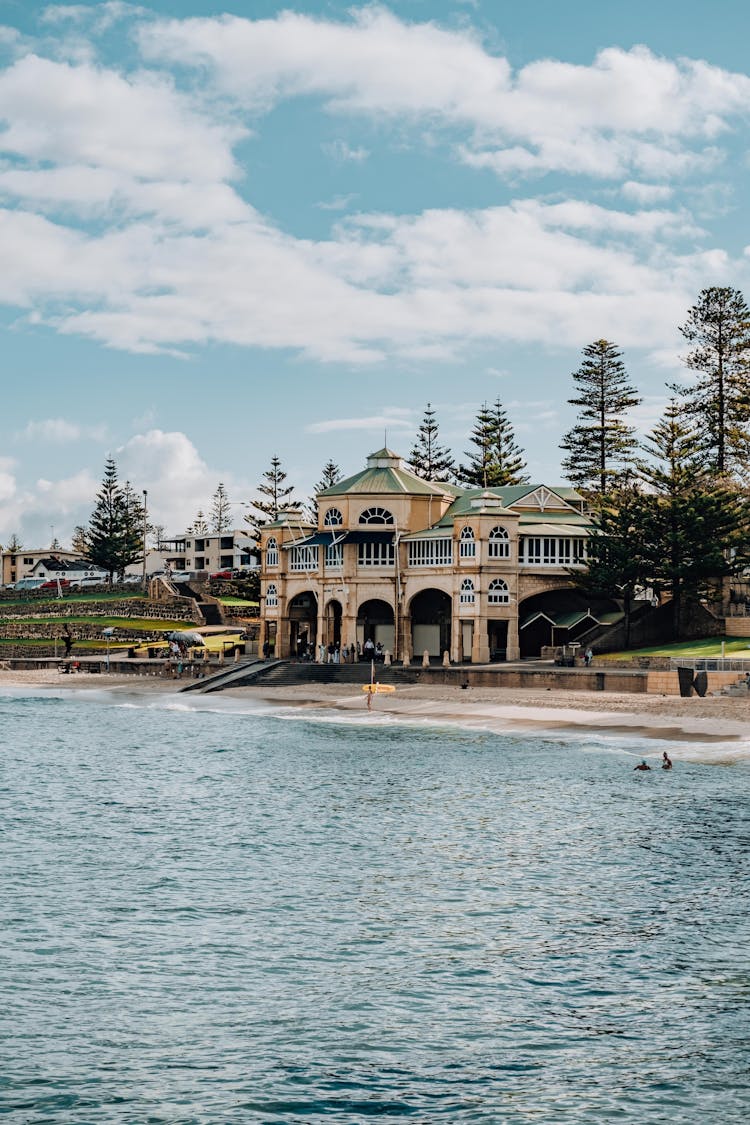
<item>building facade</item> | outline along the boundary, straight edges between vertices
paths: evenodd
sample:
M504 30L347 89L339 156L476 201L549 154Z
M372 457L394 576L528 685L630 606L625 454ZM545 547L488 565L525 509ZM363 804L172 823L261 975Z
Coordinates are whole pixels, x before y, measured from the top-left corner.
M159 550L163 563L167 563L173 571L214 571L227 568L249 567L255 565L255 541L247 530L235 529L220 533L212 533L199 534L188 532L184 535L163 542Z
M327 645L362 647L368 638L381 644L398 660L448 655L451 662L515 659L554 639L555 622L555 593L572 588L571 571L585 567L589 522L581 495L571 488L524 485L486 489L468 489L425 481L409 471L400 456L385 447L368 457L365 469L318 494L318 526L304 519L298 510L283 511L275 522L261 528L261 637L278 657L289 657Z
M59 563L73 562L80 559L79 553L70 550L46 547L37 549L21 549L17 551L3 550L0 554L0 559L2 564L1 579L1 584L6 585L31 577L43 577L35 569L41 561L52 559Z

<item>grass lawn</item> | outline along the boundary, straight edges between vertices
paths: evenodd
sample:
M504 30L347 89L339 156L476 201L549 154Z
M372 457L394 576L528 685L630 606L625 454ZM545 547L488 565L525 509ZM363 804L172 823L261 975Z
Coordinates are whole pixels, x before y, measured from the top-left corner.
M660 656L694 658L707 658L720 657L722 653L722 640L725 646L724 653L727 657L750 659L750 638L724 637L712 637L690 641L678 642L673 644L633 649L621 652L608 653L597 656L597 660L633 659L649 656Z
M71 604L91 602L126 601L143 600L142 594L121 594L109 592L101 593L86 593L82 592L74 594L64 594L62 598L51 595L47 598L31 597L22 597L0 600L0 606L25 606L31 610L41 605L60 604Z
M19 645L25 647L46 647L53 646L55 642L55 637L41 638L37 637L25 639L0 637L0 646L7 645ZM101 652L105 651L105 640L76 640L74 646L73 657L86 651ZM126 642L110 642L110 652L121 649L125 650L130 647ZM61 640L58 636L58 655L62 656L65 649Z
M258 601L253 601L234 596L232 596L219 598L221 604L224 605L234 607L248 607L257 609L259 605Z
M23 624L34 625L85 625L118 628L126 630L136 629L154 631L162 631L194 628L193 623L180 620L148 618L130 618L110 616L66 616L62 617L48 616L37 618L30 617L23 619ZM0 619L0 631L2 628L2 619ZM12 624L19 624L16 620Z

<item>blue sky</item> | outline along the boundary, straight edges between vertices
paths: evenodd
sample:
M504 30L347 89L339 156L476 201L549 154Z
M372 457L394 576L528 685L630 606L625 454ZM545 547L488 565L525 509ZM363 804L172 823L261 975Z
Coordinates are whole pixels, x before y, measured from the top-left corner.
M240 516L271 456L277 453L303 496L331 457L349 474L383 441L407 454L426 401L436 406L443 440L461 456L478 405L499 396L507 408L534 480L560 481L558 440L573 421L570 377L587 342L604 336L617 342L644 400L632 419L644 431L655 422L666 399L665 382L684 379L678 325L704 285L731 284L750 294L748 212L749 9L738 3L471 3L406 0L388 5L224 3L195 0L57 5L0 0L0 305L5 371L0 448L0 543L16 532L28 547L68 539L74 524L86 521L109 452L137 488L147 488L155 519L178 533L224 480Z

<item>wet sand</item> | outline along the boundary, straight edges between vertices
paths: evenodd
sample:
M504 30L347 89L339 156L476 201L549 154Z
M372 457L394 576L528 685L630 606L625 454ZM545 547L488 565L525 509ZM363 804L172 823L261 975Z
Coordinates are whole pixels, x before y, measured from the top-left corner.
M404 685L391 694L375 696L372 708L373 714L421 724L457 724L468 728L498 731L598 731L607 735L622 734L684 743L747 743L747 751L737 755L750 757L750 698L638 695L627 693L495 688L468 688L439 685ZM211 696L212 703L223 699L309 711L319 718L329 712L367 718L366 695L355 685L301 685L278 687L262 686L229 689ZM175 692L187 682L158 676L60 674L57 670L31 671L0 671L0 689L22 686L61 690L108 690L132 695ZM206 697L193 693L184 699L197 702Z

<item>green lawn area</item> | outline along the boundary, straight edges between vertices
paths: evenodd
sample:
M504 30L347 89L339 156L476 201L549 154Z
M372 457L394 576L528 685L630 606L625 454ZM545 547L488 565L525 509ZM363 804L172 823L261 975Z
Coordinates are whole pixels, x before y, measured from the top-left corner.
M0 646L7 645L19 645L25 647L46 647L53 646L55 642L55 637L42 638L38 637L25 639L0 637ZM76 653L80 654L85 651L103 652L105 648L105 639L99 640L76 640L74 646L73 657ZM122 649L126 649L130 647L127 642L110 642L110 652ZM62 655L64 648L61 638L57 638L58 642L58 655Z
M37 597L20 597L0 600L0 606L24 606L30 609L43 605L57 604L55 605L94 602L143 600L142 594L108 592L102 593L83 592L74 594L64 594L62 598L51 595L45 598Z
M233 596L219 598L221 604L232 607L248 607L257 609L259 605L258 601L253 601Z
M32 625L85 625L118 628L126 630L136 629L154 631L186 629L194 628L193 623L180 620L148 618L130 618L110 616L66 616L61 617L51 616L46 616L39 618L24 618L22 623ZM2 628L2 619L0 619L0 631ZM14 624L20 623L14 620Z
M597 656L597 661L608 660L635 659L648 656L660 656L694 658L710 658L722 656L722 640L725 646L724 654L729 657L750 659L750 638L724 637L711 637L665 645L608 653Z

